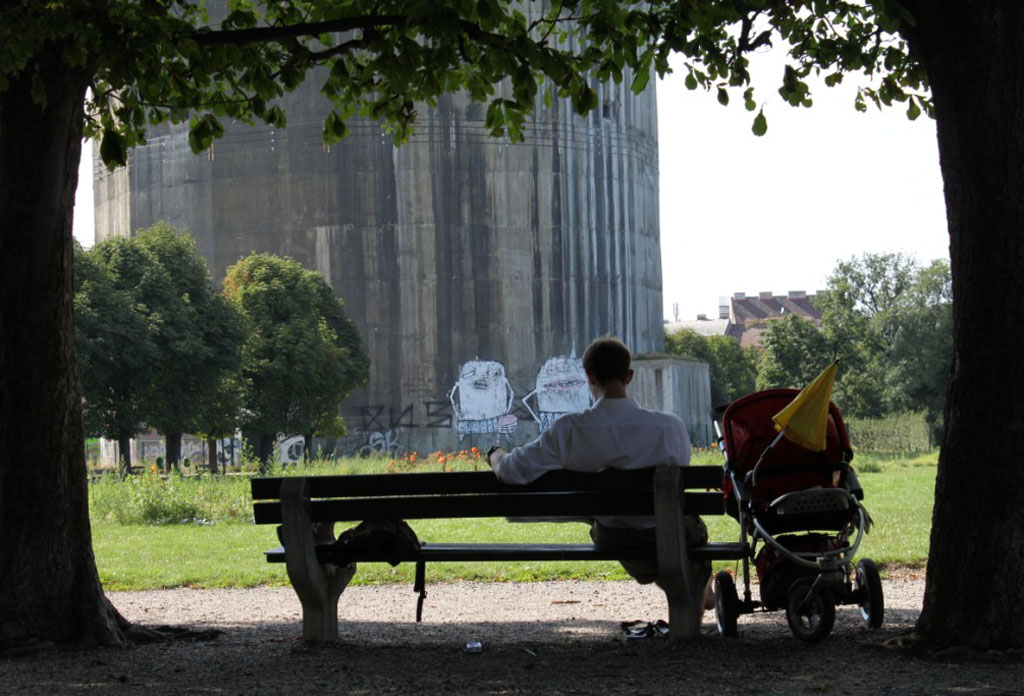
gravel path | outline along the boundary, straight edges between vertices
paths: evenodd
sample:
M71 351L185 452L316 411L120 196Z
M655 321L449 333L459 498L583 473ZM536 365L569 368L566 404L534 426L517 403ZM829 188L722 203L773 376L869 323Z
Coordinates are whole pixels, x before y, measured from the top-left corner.
M350 587L341 600L342 640L335 645L311 648L299 643L301 610L290 588L260 588L244 590L175 590L110 593L111 599L128 619L149 626L167 625L223 632L213 640L151 645L122 650L67 651L0 662L0 693L279 694L283 693L426 694L657 694L701 692L758 693L1024 694L1024 665L994 656L952 661L925 660L894 653L881 643L911 628L919 610L924 580L907 574L885 582L886 625L878 631L866 630L855 607L840 608L833 635L821 645L805 645L791 636L782 612L740 617L740 637L726 641L715 634L713 612L706 613L702 637L677 647L658 639L626 640L619 626L623 620L666 618L665 598L657 589L626 582L462 583L429 585L423 623L414 623L416 596L409 585ZM481 654L469 654L463 649L469 640L483 643Z

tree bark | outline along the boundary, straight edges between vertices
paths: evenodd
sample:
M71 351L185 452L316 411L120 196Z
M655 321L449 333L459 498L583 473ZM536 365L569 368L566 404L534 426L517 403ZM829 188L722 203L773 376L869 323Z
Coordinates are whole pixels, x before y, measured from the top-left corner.
M314 442L314 434L311 432L304 434L303 462L307 464L313 460L314 456L313 450Z
M218 474L217 449L217 439L212 437L207 438L207 447L208 467L211 474Z
M276 436L272 434L265 434L249 433L243 435L248 445L255 445L254 452L258 460L261 474L267 473L270 468L274 446L276 442Z
M118 456L117 469L121 477L124 478L131 473L132 462L131 451L131 435L121 435L118 439Z
M25 66L0 97L0 531L0 648L34 642L123 645L126 624L102 593L91 545L80 392L76 365L72 313L72 214L81 144L86 77L60 64L61 47L49 45ZM35 73L46 94L45 108L32 102L32 77Z
M918 22L907 33L928 71L935 103L939 149L947 206L954 301L954 354L937 479L924 605L916 630L934 641L998 649L1024 647L1024 468L1021 463L1024 434L1024 369L1019 360L1024 333L1024 121L1024 3L1008 0L979 3L966 0L932 0L908 5Z
M181 447L182 435L179 431L178 433L167 433L164 435L165 439L165 459L166 473L170 473L171 470L178 470L181 457Z

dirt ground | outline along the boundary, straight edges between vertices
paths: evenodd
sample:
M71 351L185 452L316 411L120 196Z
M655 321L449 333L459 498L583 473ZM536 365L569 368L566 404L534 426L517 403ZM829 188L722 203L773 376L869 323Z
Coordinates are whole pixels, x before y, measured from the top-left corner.
M713 612L706 612L702 636L679 647L657 638L627 639L619 624L624 621L666 618L664 598L657 589L628 582L460 583L429 586L422 624L414 621L416 596L409 585L350 587L340 600L341 640L330 646L306 647L299 640L301 611L294 593L286 587L244 590L175 590L111 593L111 599L128 619L149 626L169 625L220 634L207 640L181 641L116 650L63 651L0 661L0 693L53 694L269 694L312 693L379 694L619 694L717 693L1024 694L1024 667L1020 655L951 653L936 659L914 658L883 645L911 628L919 612L924 580L908 572L884 582L887 610L885 626L874 632L864 626L857 607L840 607L833 635L821 644L808 646L790 635L783 612L740 616L739 637L725 640L715 633ZM465 651L472 640L483 644L478 655Z

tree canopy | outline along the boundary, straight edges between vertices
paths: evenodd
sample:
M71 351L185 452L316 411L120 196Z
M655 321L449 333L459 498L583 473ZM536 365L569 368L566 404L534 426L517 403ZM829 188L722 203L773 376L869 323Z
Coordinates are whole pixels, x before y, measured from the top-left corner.
M224 283L225 295L246 319L249 331L242 353L241 377L243 385L242 429L269 438L278 434L344 434L344 425L339 415L339 404L353 389L366 383L369 375L369 359L363 350L361 339L354 325L344 314L343 303L319 273L305 269L297 261L268 254L252 254L229 268ZM264 446L261 459L268 455Z
M93 436L102 436L121 442L122 456L130 455L124 444L139 431L147 416L148 381L158 354L154 327L139 296L149 289L167 283L166 276L129 240L116 239L99 244L87 251L77 245L74 254L76 290L74 299L76 339L84 399L83 406L87 433Z
M843 373L849 377L854 370L860 376L840 386L840 397L849 401L851 410L857 415L868 417L909 410L923 411L930 423L937 423L941 416L952 357L952 304L951 279L947 261L937 260L923 267L914 260L901 254L865 254L839 263L827 282L829 291L816 300L822 311L822 329L831 344L842 348L844 360L852 366Z
M194 239L188 233L179 233L167 223L158 223L151 227L138 231L132 241L136 244L165 271L169 284L166 293L149 304L157 331L158 359L152 366L148 380L149 394L148 424L164 435L167 442L167 463L176 464L180 456L181 433L201 430L202 404L212 401L208 393L221 387L223 382L231 378L239 367L240 349L245 336L243 322L224 297L214 291L205 260L197 252Z
M703 336L692 330L686 329L665 334L666 351L672 354L689 356L708 363L710 376L711 402L713 407L723 406L755 389L757 353L755 348L742 349L735 339L725 336Z
M89 250L75 248L76 277L75 318L87 430L121 442L122 457L128 457L127 441L145 426L153 427L168 439L167 463L176 463L181 433L199 430L203 404L214 399L206 394L215 390L237 369L244 328L240 317L222 296L213 291L205 260L197 254L194 240L163 222L139 231L134 238L112 238L99 243Z
M830 277L827 290L814 298L822 313L820 330L811 321L792 315L769 323L764 338L764 348L758 363L757 388L780 386L797 387L807 384L832 356L840 358L840 371L834 398L847 417L874 418L907 411L921 412L934 427L941 419L953 350L951 278L948 263L939 259L925 266L899 253L867 254L838 263Z

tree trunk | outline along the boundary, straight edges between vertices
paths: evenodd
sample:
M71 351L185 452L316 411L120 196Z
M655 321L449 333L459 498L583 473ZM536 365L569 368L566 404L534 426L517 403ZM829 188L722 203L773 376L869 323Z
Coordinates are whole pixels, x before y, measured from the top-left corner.
M918 25L907 33L929 72L936 108L938 139L948 216L954 303L954 352L937 480L924 604L917 632L935 641L967 644L979 648L1024 648L1024 468L1021 464L1024 435L1024 373L1020 361L1020 345L1024 336L1024 122L1024 4L1014 0L980 3L967 0L927 0L909 3Z
M38 641L83 644L123 644L125 623L103 595L92 551L79 383L77 374L72 317L72 213L80 154L86 77L60 64L61 46L49 46L27 64L0 97L0 531L0 649ZM32 102L31 78L36 69L47 101L45 109Z
M303 461L307 464L314 458L313 448L314 444L314 434L310 432L304 435Z
M117 469L122 479L131 473L132 462L131 451L131 435L121 435L118 439L118 456Z
M172 469L178 471L181 454L181 448L182 434L178 432L176 433L167 433L164 435L165 439L165 447L166 473L170 473Z
M207 439L207 447L208 467L211 474L218 474L217 449L217 438L211 437Z
M272 434L263 434L249 433L244 435L247 444L255 444L255 454L258 460L261 475L269 471L271 464L274 446L276 442L276 436Z

